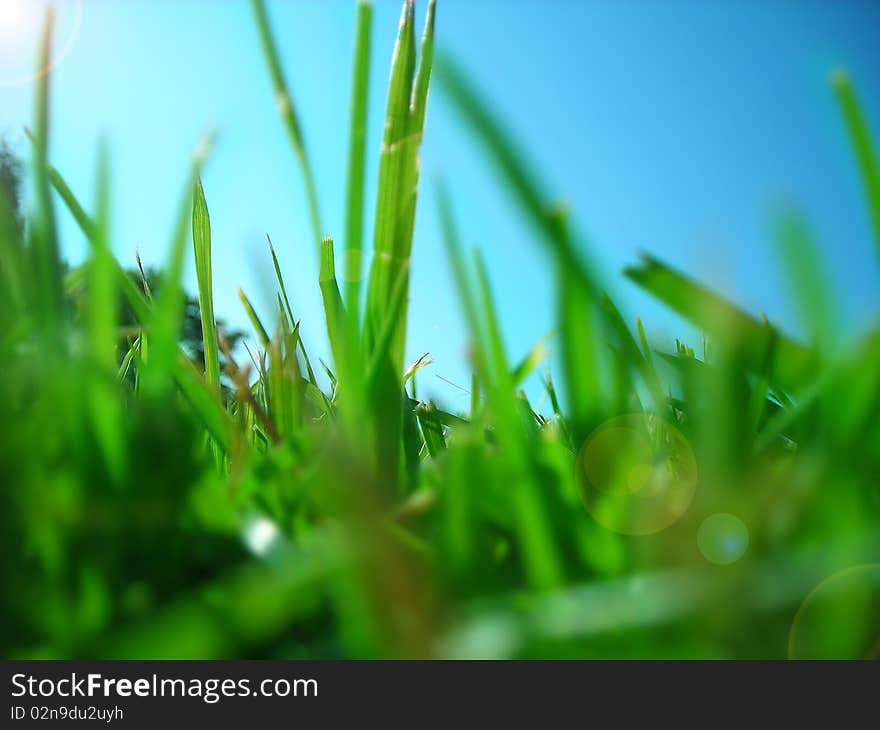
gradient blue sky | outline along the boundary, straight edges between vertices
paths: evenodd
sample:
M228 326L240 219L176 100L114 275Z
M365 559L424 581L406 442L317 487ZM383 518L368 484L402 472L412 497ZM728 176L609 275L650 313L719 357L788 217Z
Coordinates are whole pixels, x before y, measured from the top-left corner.
M876 315L880 301L877 263L857 172L827 80L833 67L849 68L875 130L880 134L880 2L788 0L590 2L586 0L439 0L438 43L472 73L558 196L567 200L630 319L639 313L661 342L670 342L682 326L623 279L618 272L644 249L713 284L753 312L763 311L794 333L800 329L786 296L768 230L773 206L792 201L805 211L822 244L849 331L856 331ZM112 150L114 251L129 265L137 247L148 264L162 262L192 149L205 129L219 130L218 144L203 178L213 225L217 314L240 326L247 322L234 293L240 284L264 313L272 310L271 269L263 235L272 234L306 340L325 353L316 268L300 177L278 119L246 0L83 0L78 33L54 73L52 159L85 203L91 202L98 140L106 136ZM431 351L436 363L421 383L455 408L467 400L433 374L467 384L463 326L440 242L432 179L442 174L451 190L462 231L485 251L512 356L519 357L551 327L553 291L546 260L480 153L436 88L430 99L414 257L408 355ZM270 0L269 8L315 169L325 227L341 237L354 0ZM368 208L372 209L387 76L400 5L396 0L375 0ZM0 0L0 84L25 73L32 58L41 0ZM0 130L24 153L22 128L30 119L32 84L0 85ZM86 243L67 214L60 214L64 253L74 262L85 256ZM58 0L60 49L74 26L76 1Z

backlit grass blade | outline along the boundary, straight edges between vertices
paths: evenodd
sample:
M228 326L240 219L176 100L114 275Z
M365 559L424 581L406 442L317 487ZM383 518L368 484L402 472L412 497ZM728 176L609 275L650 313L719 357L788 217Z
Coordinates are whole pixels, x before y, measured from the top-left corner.
M67 206L79 226L88 239L93 235L93 230L94 223L80 205L72 192L56 168L50 166L48 173L50 182Z
M120 383L124 382L133 361L139 350L141 341L140 336L132 341L121 362L117 371L117 381Z
M199 172L195 164L193 171L187 182L175 224L164 270L161 290L156 298L150 325L150 345L148 365L144 380L155 393L161 392L174 370L174 361L179 348L179 340L184 314L185 295L182 286L186 258L185 254L189 229L191 228L193 191Z
M833 347L837 339L839 319L837 313L836 300L831 290L826 264L822 259L821 252L803 216L793 211L785 211L775 217L773 229L775 242L779 257L784 267L790 296L797 308L802 324L811 337L811 344L815 347Z
M528 580L532 587L544 590L559 586L563 579L563 571L546 510L546 504L535 481L521 428L518 399L515 394L505 353L500 327L490 289L485 265L479 253L475 251L475 263L478 300L485 316L489 359L494 378L494 386L489 398L495 410L495 425L500 443L505 453L505 469L515 516L517 535Z
M480 409L480 382L476 372L473 372L471 376L470 405L470 417L472 420L477 417Z
M840 70L833 75L832 82L841 108L860 169L872 223L876 246L880 253L880 168L868 125L849 77L845 71Z
M641 318L640 317L636 319L636 324L643 355L648 365L653 369L653 358L648 340Z
M426 404L422 404L417 407L416 413L426 446L431 457L436 459L446 448L446 441L442 426L434 419L430 418L431 412L435 410L434 404L430 401Z
M174 380L199 420L215 440L224 450L228 449L228 436L232 422L219 398L219 394L208 385L185 354L179 348L172 364ZM154 314L152 305L111 253L111 264L115 277L115 283L139 324L148 329L152 327ZM94 251L97 225L86 213L61 175L56 170L50 181L73 214ZM142 338L139 350L142 355L146 345ZM181 222L185 239L186 218ZM74 211L79 211L81 215L77 216Z
M478 90L465 73L450 57L444 55L437 66L438 81L457 112L479 141L532 224L542 233L542 238L552 252L581 282L586 289L594 294L599 291L594 275L584 264L574 247L564 211L548 195L544 185L529 165L519 147L490 107L485 94Z
M393 69L383 151L388 153L387 176L383 179L383 168L380 162L380 189L387 185L388 193L386 204L392 206L391 210L377 206L375 251L380 269L387 264L386 278L382 284L386 299L390 294L388 287L401 270L407 270L412 249L419 178L419 154L423 136L427 99L433 63L433 46L435 1L429 0L424 32L419 51L418 68L414 68L414 28L412 5L409 12L408 29L395 60L404 59L399 68ZM392 362L397 367L402 361L405 347L407 302L405 300L403 314L393 342ZM391 249L381 254L380 219L390 221L382 235L388 234Z
M300 124L292 98L282 69L279 52L273 37L265 6L264 0L250 0L254 15L261 45L272 83L277 107L303 175L315 245L319 246L323 233L316 189L312 169L308 157Z
M512 388L513 384L496 309L491 294L488 275L484 261L479 251L474 250L474 261L479 297L478 301L483 313L486 326L489 360L495 381L500 388Z
M58 171L53 168L50 171L50 181L52 185L70 211L90 245L95 249L96 223L85 211L64 179ZM144 293L140 291L115 258L113 257L113 266L116 278L116 285L131 308L138 322L145 326L149 323L151 316L151 306Z
M50 167L50 182L73 216L90 245L94 250L97 224L86 212L58 170ZM151 300L137 286L126 273L115 257L111 255L116 277L116 284L130 307L137 321L147 327L151 318Z
M271 238L267 234L267 239L274 270L283 300L284 308L290 324L292 329L296 321L292 309L288 296L285 283ZM317 387L317 382L308 355L297 327L296 334L296 340L303 358L308 378L311 383Z
M414 21L414 5L412 0L406 0L403 7L397 39L393 55L382 146L380 155L378 188L374 228L374 249L367 298L366 324L367 345L371 348L380 329L389 300L391 286L400 267L408 265L408 251L401 241L401 204L404 194L401 190L407 133L409 129L409 110L415 60ZM402 341L400 357L392 359L392 371L402 368Z
M239 298L257 335L261 345L264 349L268 349L270 339L267 332L250 301L242 289L239 287L238 292Z
M106 148L102 145L99 156L97 179L95 243L89 269L88 312L89 350L91 354L91 366L89 385L89 411L95 436L102 449L108 470L116 484L122 480L125 466L125 444L122 412L114 376L117 368L117 356L116 352L118 305L115 281L114 262L109 245L109 174Z
M458 113L479 141L529 221L541 235L541 239L552 255L557 273L557 312L563 368L571 406L571 415L581 431L589 425L602 388L597 365L598 340L600 333L596 310L600 292L593 273L583 262L574 244L566 212L548 196L545 186L529 165L520 149L488 104L485 97L449 57L443 57L437 68L440 85Z
M469 440L448 451L448 480L440 496L442 509L440 526L445 555L448 561L446 569L455 576L464 579L478 558L477 516L478 498L470 487L484 466L479 442Z
M299 423L300 405L300 376L296 366L295 341L285 327L282 320L279 330L268 346L269 364L267 372L270 412L280 438L291 439L296 432Z
M550 333L539 340L529 351L526 355L514 368L512 374L512 379L515 386L521 385L537 368L540 364L546 360L550 353L547 343L553 333Z
M376 343L391 304L392 290L400 275L405 277L408 291L408 274L412 237L404 216L407 203L415 194L414 186L418 175L411 169L417 164L420 135L411 137L411 99L416 59L414 23L414 2L407 0L403 6L398 33L392 60L380 161L374 230L374 248L369 278L364 321L364 350L368 357L373 355ZM393 476L388 481L393 484L407 477L399 467L403 445L410 443L403 432L403 386L401 376L404 360L406 329L406 298L402 304L404 314L398 318L388 354L381 364L371 412L375 427L377 463Z
M219 347L214 313L211 238L211 227L209 213L201 179L197 176L193 190L192 221L193 248L197 279L205 364L205 375L208 383L219 389L220 385L220 370Z
M377 382L383 363L387 361L389 349L403 311L403 304L406 294L406 286L408 279L408 271L400 270L386 315L386 319L381 328L370 359L365 382L368 392L373 392L377 386Z
M433 67L435 15L436 13L436 0L429 0L424 30L419 53L419 61L414 82L410 107L411 130L415 133L421 133L424 127L428 95Z
M573 270L560 260L557 265L556 287L557 291L556 311L559 331L562 371L567 388L569 407L569 416L573 436L578 442L587 436L590 429L596 425L602 392L600 379L598 330L599 322L596 303Z
M444 244L458 292L458 299L469 328L474 354L477 377L488 385L490 378L488 367L488 357L485 350L486 338L475 291L471 281L461 248L460 239L447 191L445 186L439 179L436 184L437 192L437 199Z
M628 277L681 315L731 347L750 369L757 373L764 373L774 382L786 388L794 387L812 373L816 363L816 356L809 349L789 338L767 323L758 321L700 284L649 256L644 256L641 264L624 270Z
M407 134L403 150L401 192L403 196L401 202L401 236L399 256L409 255L413 240L419 179L419 152L422 141L426 116L427 102L433 66L434 40L434 28L436 5L435 0L429 0L424 31L419 51L419 58L411 93Z
M364 219L364 197L367 121L369 97L369 78L371 51L371 33L372 5L363 0L357 4L357 20L352 84L350 130L347 188L346 197L345 250L345 266L343 274L345 281L345 302L349 313L350 325L356 333L360 317L360 288L362 276L362 259Z
M34 204L29 227L29 248L32 258L32 269L37 290L40 294L32 304L36 315L41 323L49 345L55 349L59 342L62 292L54 209L51 198L48 168L50 85L51 73L40 73L36 83L34 115L35 119L32 171L33 175ZM51 7L47 12L40 41L37 62L37 69L49 68L52 49L54 13Z
M0 308L0 317L4 314L22 313L25 306L25 272L27 267L23 225L17 211L13 209L13 202L5 195L0 194ZM5 326L12 324L5 321Z
M326 237L321 244L319 283L323 301L328 335L337 369L343 370L345 366L345 345L343 341L345 321L345 313L335 273L335 267L334 246L332 238Z
M614 335L614 343L627 365L640 375L650 392L656 408L662 410L666 402L661 383L650 359L650 352L646 357L641 349L626 324L619 310L609 295L603 294L601 300L601 309L605 325L604 332L608 336ZM644 332L638 320L639 336L644 338Z

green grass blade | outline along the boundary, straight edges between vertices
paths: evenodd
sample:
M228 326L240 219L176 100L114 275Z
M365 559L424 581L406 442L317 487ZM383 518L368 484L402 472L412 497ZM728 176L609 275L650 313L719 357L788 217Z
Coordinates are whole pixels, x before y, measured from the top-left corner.
M211 236L210 218L201 178L197 177L194 185L192 209L192 225L193 247L198 286L198 294L205 359L205 375L208 383L219 389L220 385L220 369L219 346L214 313L213 290Z
M284 280L273 244L270 237L267 234L267 239L277 281L279 285L284 305L284 310L289 321L291 328L294 328L295 320ZM304 363L309 381L317 388L317 383L307 351L297 328L296 329L296 338L297 344L303 357Z
M833 75L832 82L841 108L860 169L878 253L880 253L880 167L878 167L877 155L871 137L870 130L859 103L858 98L847 73L841 70Z
M345 371L345 356L346 352L343 340L345 333L345 313L335 273L335 265L334 246L332 238L326 237L322 242L320 264L319 282L325 313L328 335L337 370Z
M392 59L384 132L379 167L379 179L374 228L374 253L367 296L366 327L367 344L371 349L381 327L388 304L392 285L400 268L408 265L408 249L401 241L401 202L404 194L401 188L407 135L409 128L409 109L415 63L414 12L412 0L406 0L403 7L397 39ZM402 369L402 341L399 358L394 361L394 370Z
M476 372L473 372L471 376L470 403L470 416L471 420L476 418L480 410L480 382Z
M260 41L272 84L279 113L303 175L314 239L318 247L323 236L323 230L314 178L295 106L283 72L277 46L274 40L264 2L263 0L252 0L251 4L256 23Z
M552 255L557 272L557 313L563 368L572 418L580 432L591 422L602 390L597 365L599 322L596 310L600 290L596 284L594 274L583 262L575 247L567 217L563 209L551 200L543 183L532 169L521 150L487 103L484 96L450 58L444 57L438 65L438 78L444 91L458 113L485 150L500 176Z
M93 235L94 223L78 202L74 195L60 174L54 167L50 167L48 172L51 185L55 188L73 216L79 226L88 239Z
M521 385L537 368L541 363L545 361L550 354L549 348L547 344L553 334L552 331L540 339L514 368L512 374L512 379L515 386Z
M532 169L519 147L492 110L483 93L469 80L467 76L449 56L443 56L437 66L437 76L443 90L460 116L483 147L505 183L555 257L572 271L586 289L596 295L599 290L593 273L586 267L575 249L564 211L548 196L545 186Z
M436 9L436 0L429 0L424 30L419 53L419 62L413 86L411 104L411 130L415 133L421 133L424 127L428 94L433 66L434 44L434 33Z
M533 475L526 443L522 435L519 400L514 392L494 303L492 298L485 266L479 253L475 252L476 281L480 305L485 314L490 364L494 372L495 386L490 396L495 412L495 424L509 470L508 475L516 520L516 527L526 573L531 586L544 591L560 585L563 580L562 566L546 510L546 503Z
M392 293L392 297L385 321L382 326L375 344L367 370L367 376L365 382L368 392L374 392L382 365L388 361L391 343L403 310L403 304L406 294L407 271L401 270Z
M814 373L817 357L809 349L789 338L767 323L758 321L700 284L651 257L645 255L640 265L627 268L625 272L629 278L682 316L710 333L733 349L748 368L757 373L767 375L771 381L785 388L792 388Z
M784 267L790 296L797 307L801 322L811 339L813 347L833 347L839 330L839 319L836 302L827 273L827 267L821 256L821 252L803 216L793 211L786 211L776 216L773 227L774 238L778 255Z
M35 118L33 160L33 176L34 204L29 229L30 250L36 286L39 295L33 303L35 312L43 327L49 344L54 348L60 342L59 333L62 302L62 288L54 209L52 204L48 171L49 123L49 100L50 73L40 73L36 85L34 114ZM40 42L37 63L37 69L49 68L54 26L54 12L50 9L46 15Z
M89 349L92 365L89 382L89 412L94 433L103 453L108 470L114 481L120 482L124 476L125 462L125 444L122 411L115 380L117 365L116 343L117 337L118 304L115 283L114 261L109 243L109 174L106 148L102 145L98 162L95 243L89 270L88 311Z
M231 418L224 408L215 389L208 385L185 354L179 349L172 365L174 380L198 419L222 449L228 450L229 442L228 436L232 426ZM135 319L144 327L151 328L154 316L151 303L127 274L111 253L111 264L114 271L116 285L134 314ZM57 169L50 179L53 186L71 211L94 250L97 225L86 213ZM142 336L139 351L144 354L146 342ZM182 221L184 235L186 224L185 217Z
M447 190L444 184L438 180L436 184L438 207L444 244L458 292L458 300L463 309L463 313L469 328L474 353L477 376L485 383L489 384L488 357L484 348L487 340L476 297L461 248L460 238L457 228Z
M434 46L435 0L430 0L427 12L425 26L419 52L419 59L412 87L406 140L402 145L403 155L401 167L401 224L398 257L408 256L411 249L414 232L419 176L419 152L423 137L426 114L428 93L432 74Z
M23 223L8 196L0 194L0 308L0 316L7 314L11 316L22 314L25 306L25 272L27 268ZM5 322L6 327L12 322Z
M50 172L50 182L75 219L90 245L94 250L96 233L96 223L84 210L65 180L57 170L53 169ZM115 271L116 283L139 323L145 326L149 324L152 315L150 303L143 292L141 292L114 257L113 262L113 267Z
M650 394L656 408L661 411L664 407L666 399L658 376L650 358L650 353L644 354L635 338L627 326L619 310L609 295L603 294L601 301L602 312L605 325L606 334L614 336L614 344L629 367L640 374ZM636 321L643 347L646 345L646 338L640 320Z
M194 166L193 172L188 179L178 213L164 270L161 290L157 296L149 329L151 335L148 365L145 381L153 391L161 391L169 381L173 374L175 358L179 349L179 342L184 313L185 297L182 284L186 258L187 239L192 220L193 191L199 174L198 166Z
M371 53L371 35L372 7L369 2L361 1L357 7L357 20L351 101L350 135L346 203L345 244L345 301L349 315L350 324L356 335L360 317L360 290L362 275L362 264L365 172L366 158L366 140L369 94L369 77Z
M418 420L426 446L431 457L435 458L439 457L446 448L446 441L442 425L435 419L431 417L432 412L436 409L433 403L429 401L427 404L421 404L417 407L416 412Z
M578 442L587 436L596 421L602 392L600 380L598 330L599 324L595 302L574 272L561 260L557 266L557 316L560 340L562 371L568 395L569 413L573 435Z
M134 360L140 348L141 338L137 337L132 341L117 370L117 380L119 383L123 383L129 371L131 364Z
M238 291L239 298L257 335L261 345L264 349L268 349L270 341L267 331L261 321L247 296L240 287Z

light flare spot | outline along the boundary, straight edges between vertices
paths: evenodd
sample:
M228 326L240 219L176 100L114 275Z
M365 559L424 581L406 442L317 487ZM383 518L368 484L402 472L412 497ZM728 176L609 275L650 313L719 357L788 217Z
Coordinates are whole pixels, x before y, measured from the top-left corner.
M749 542L749 533L748 529L741 519L734 515L726 513L716 513L706 518L700 525L697 535L697 544L700 551L706 560L717 565L729 565L740 559L747 549Z
M255 555L261 557L266 556L278 544L280 537L280 531L274 522L264 517L254 517L245 522L242 533L243 540L248 549Z
M659 532L676 522L688 509L695 493L697 477L696 459L686 438L677 428L664 420L648 414L638 413L613 418L596 428L585 441L578 455L576 470L582 501L587 510L600 525L614 532L627 535L645 535Z

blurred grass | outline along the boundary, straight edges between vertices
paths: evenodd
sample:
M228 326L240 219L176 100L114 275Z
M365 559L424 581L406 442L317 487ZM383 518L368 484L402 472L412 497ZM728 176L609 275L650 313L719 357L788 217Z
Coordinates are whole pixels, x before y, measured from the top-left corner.
M626 271L627 277L706 333L701 347L653 341L642 321L628 322L591 264L591 252L482 91L447 57L437 67L447 100L482 146L556 274L556 327L527 353L509 353L480 251L464 251L450 188L438 184L441 226L471 344L470 403L464 413L419 398L416 382L428 356L404 367L405 335L421 144L434 61L435 2L429 2L420 46L413 1L404 2L391 70L378 175L371 271L362 290L366 129L371 26L370 3L357 4L340 290L334 241L322 229L310 160L268 12L261 0L252 0L255 24L281 116L302 175L320 262L318 277L333 363L324 367L331 387L320 389L270 240L278 310L261 320L243 291L238 293L256 336L249 363L239 363L214 312L209 194L200 184L204 153L190 161L160 289L138 286L112 254L110 156L100 149L94 211L87 211L51 163L50 79L39 80L32 137L32 205L22 213L16 200L0 195L0 542L4 604L0 617L0 643L7 657L751 657L868 655L876 651L876 570L855 568L877 562L880 507L880 335L876 326L858 343L838 340L836 303L804 216L788 211L773 223L789 286L811 338L801 343L651 256ZM866 191L868 215L878 226L877 163L867 124L847 75L837 72L833 83ZM92 246L87 262L66 273L53 218L59 202L71 212ZM190 242L197 276L202 361L182 345L187 312L182 282ZM733 513L748 529L747 547L723 534L708 536L724 558L701 554L696 533L714 513ZM520 387L535 377L545 386L547 406L531 404ZM550 349L559 350L563 388L544 370ZM824 592L828 577L846 570L846 591ZM41 54L50 52L52 18L48 17ZM829 617L852 628L838 638Z

